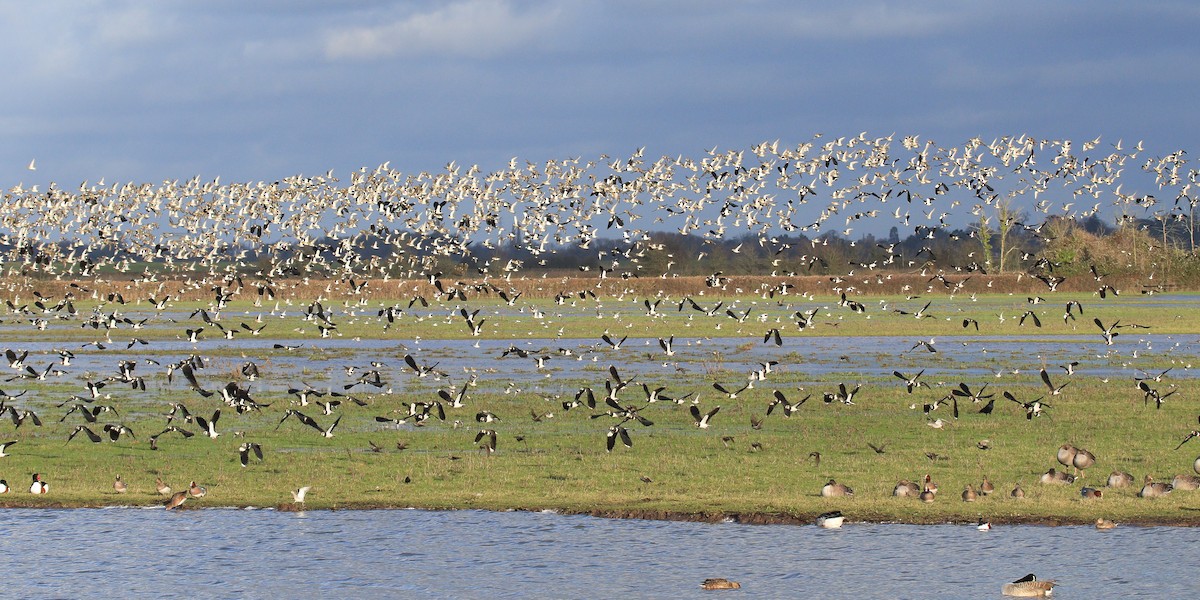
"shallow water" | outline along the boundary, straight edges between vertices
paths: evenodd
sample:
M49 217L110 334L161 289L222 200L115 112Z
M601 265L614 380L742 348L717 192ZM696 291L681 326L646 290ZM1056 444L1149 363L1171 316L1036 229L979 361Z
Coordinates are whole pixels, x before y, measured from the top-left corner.
M1000 585L1031 572L1060 582L1055 598L1146 597L1189 597L1195 592L1192 579L1199 562L1200 528L1122 527L1103 533L1091 527L1004 526L983 533L962 525L933 526L849 524L839 531L808 526L719 524L608 519L523 512L386 510L290 513L267 510L210 509L169 512L159 509L102 509L0 510L0 552L6 557L5 597L129 597L306 598L329 597L385 598L585 598L602 597L670 598L711 597L697 586L707 577L725 577L742 583L742 592L756 598L840 597L845 598L1000 598Z

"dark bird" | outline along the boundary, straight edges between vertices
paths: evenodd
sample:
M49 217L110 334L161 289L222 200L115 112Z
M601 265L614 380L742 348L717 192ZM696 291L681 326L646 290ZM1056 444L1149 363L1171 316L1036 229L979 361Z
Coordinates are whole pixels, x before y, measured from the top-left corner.
M1048 389L1050 394L1054 396L1060 395L1062 391L1070 382L1068 381L1057 387L1053 385L1045 368L1040 369L1040 376L1045 385Z
M103 438L84 425L78 425L68 437L68 443L78 434L81 432L85 433L92 443L100 443Z
M690 406L690 411L697 427L703 429L709 427L711 418L720 410L720 406L715 407L706 413L702 414L700 411L699 407L694 404Z
M247 467L250 455L252 452L259 462L263 462L263 452L260 444L251 442L245 442L240 445L238 450L239 454L239 461L242 467Z
M476 444L479 444L481 440L485 440L485 442L481 447L486 449L487 453L493 453L496 451L497 437L496 431L491 429L481 429L476 435L474 439Z

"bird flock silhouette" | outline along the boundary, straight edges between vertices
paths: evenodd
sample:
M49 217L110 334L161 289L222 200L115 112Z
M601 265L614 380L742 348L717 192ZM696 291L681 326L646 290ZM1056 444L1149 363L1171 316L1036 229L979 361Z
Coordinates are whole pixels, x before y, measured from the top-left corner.
M683 335L639 339L623 332L622 311L665 323L706 319L727 334L778 349L824 320L867 319L880 313L920 323L950 319L934 299L877 311L856 294L870 291L861 271L920 273L928 293L975 294L960 267L941 266L928 248L911 257L880 243L880 260L828 277L829 306L787 280L731 290L731 276L715 270L702 283L711 294L638 293L601 283L642 278L669 278L678 261L702 262L713 252L741 253L743 245L722 245L741 236L776 256L802 236L811 244L801 258L774 261L783 273L797 274L824 262L821 238L894 223L927 240L951 238L960 223L997 220L1039 235L1044 225L1009 209L1014 205L1048 217L1083 218L1111 213L1121 223L1143 218L1182 222L1191 218L1197 171L1181 151L1150 157L1140 143L1035 139L1025 134L943 148L917 136L868 137L866 133L787 146L768 141L744 150L709 150L697 158L628 156L519 162L491 172L450 163L441 172L408 174L383 166L351 172L345 184L332 173L253 183L188 180L153 184L84 182L75 190L13 186L0 205L0 267L7 278L6 376L0 406L19 434L44 425L37 411L62 410L55 424L66 443L148 443L150 448L217 441L239 415L272 413L276 429L296 427L329 441L351 410L381 428L412 428L442 423L471 432L462 438L490 456L500 451L503 425L518 418L471 405L481 368L452 373L421 353L414 338L403 357L373 356L369 366L345 366L345 383L320 387L263 373L261 362L342 336L340 326L371 322L384 337L399 323L448 325L470 339L495 337L506 319L551 322L567 307L594 312L604 329L580 346L514 343L486 362L494 370L513 360L554 381L553 365L571 360L608 363L604 377L554 398L553 412L530 411L535 424L573 410L587 410L604 452L634 447L638 429L653 427L661 406L685 406L697 430L709 430L723 407L702 400L702 391L732 402L757 385L771 387L781 361L766 358L738 382L713 381L676 392L636 370L643 355L691 380L677 355ZM932 428L960 415L960 401L986 417L1010 401L1027 421L1050 415L1079 363L1072 360L1059 373L1040 368L1041 395L1021 387L988 393L989 383L960 382L943 395L916 402ZM570 279L576 288L558 290L552 310L527 297L528 275L565 248L593 249L598 256ZM867 392L862 381L845 381L805 394L775 386L762 416L751 416L751 426L759 430L767 417L792 418L815 394L816 404L856 406ZM275 342L269 346L241 346L248 356L233 375L208 376L204 346L257 337ZM692 257L670 256L660 272L648 272L649 257L664 250L651 235L665 231L698 237L711 246ZM143 393L162 411L162 429L142 439L120 418ZM1145 403L1160 408L1178 392L1165 370L1135 380ZM1050 297L1066 282L1053 257L1030 257L1028 275ZM94 338L78 347L32 352L23 348L42 331ZM253 468L269 458L269 450L234 427L239 468ZM77 353L121 356L107 375L71 369ZM1108 324L1096 317L1097 340L1113 347L1122 331L1146 327L1120 318ZM165 329L189 350L173 361L151 353ZM174 493L159 480L155 486L173 509L208 492L193 482L188 491ZM382 302L382 281L413 281L408 302ZM894 493L933 501L937 486L927 477L923 487L903 480ZM909 395L932 389L920 371L894 371ZM1094 266L1090 268L1097 302L1121 292ZM400 378L436 383L436 393L417 395L394 391ZM403 395L404 409L371 415L377 395ZM1063 466L1082 471L1097 461L1089 452L1072 447ZM1018 318L1018 326L1043 327L1035 295ZM288 286L312 280L326 284L316 297L298 299ZM1145 497L1192 485L1185 475L1164 489L1146 478ZM1064 303L1063 324L1076 322L1086 307L1076 299ZM187 314L173 308L187 294L203 297L205 305ZM852 496L853 490L830 479L823 496ZM939 353L935 339L916 341L909 352ZM503 246L519 248L530 259L497 259ZM244 299L258 309L234 317L229 304ZM69 395L33 384L68 380ZM21 439L0 444L0 458L20 450ZM296 343L273 334L285 329L311 339ZM1069 482L1067 473L1051 469L1042 481ZM979 320L964 318L961 328L982 331ZM41 474L34 474L32 490L48 491ZM504 393L522 393L513 377ZM1101 491L1085 487L1084 497L1100 497ZM292 492L302 504L307 487Z

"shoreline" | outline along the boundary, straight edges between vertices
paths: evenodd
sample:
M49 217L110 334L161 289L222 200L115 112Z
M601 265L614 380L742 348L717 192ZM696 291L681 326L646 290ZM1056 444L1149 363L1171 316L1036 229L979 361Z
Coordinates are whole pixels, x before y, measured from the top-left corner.
M195 502L175 509L182 511L221 510L271 510L281 512L315 512L418 510L433 512L449 512L460 511L549 513L564 516L588 516L606 519L619 519L688 522L715 524L725 523L768 526L777 525L801 526L814 525L817 515L764 512L701 512L665 511L638 509L608 509L576 510L550 507L493 509L478 507L425 507L409 505L372 503L310 507L284 503L269 506L247 505L219 505L205 506ZM31 504L9 501L0 501L0 510L15 509L87 510L106 509L136 509L140 510L161 509L164 504L158 502L143 504L124 503L120 504L76 502L62 502ZM1026 516L999 515L988 519L993 526L1023 525L1048 527L1069 526L1090 526L1095 523L1091 519L1062 516L1030 515ZM904 520L847 515L846 524L915 525L923 526L940 525L974 525L974 520L940 519L932 515L928 518ZM1118 521L1119 525L1142 527L1200 527L1200 508L1196 520L1173 517L1147 517Z

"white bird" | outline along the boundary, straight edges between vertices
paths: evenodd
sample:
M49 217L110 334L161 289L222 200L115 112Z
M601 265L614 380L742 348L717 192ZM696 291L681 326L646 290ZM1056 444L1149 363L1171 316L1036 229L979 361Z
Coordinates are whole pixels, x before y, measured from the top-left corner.
M311 486L304 486L292 491L291 494L294 502L303 504L305 500L306 493L311 489Z

